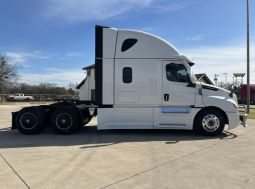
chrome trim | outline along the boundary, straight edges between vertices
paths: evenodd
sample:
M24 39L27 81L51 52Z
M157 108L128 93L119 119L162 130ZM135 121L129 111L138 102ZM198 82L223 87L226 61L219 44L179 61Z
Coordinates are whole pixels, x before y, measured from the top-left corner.
M237 110L240 112L244 113L244 115L239 115L240 123L244 126L242 127L247 127L248 126L247 123L247 117L248 113L247 112L247 107L243 104L241 104L237 107L239 108L243 108L246 110L242 111L244 110Z
M220 125L220 121L218 117L216 115L210 114L208 115L207 115L203 118L202 123L203 128L207 131L209 132L213 132L217 130L218 129Z
M185 124L173 124L161 123L157 126L155 127L160 128L186 128L189 126Z

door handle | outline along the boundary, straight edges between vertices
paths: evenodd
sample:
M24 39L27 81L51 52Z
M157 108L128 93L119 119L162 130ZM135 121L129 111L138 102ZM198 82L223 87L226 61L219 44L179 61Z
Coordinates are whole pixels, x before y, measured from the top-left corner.
M169 94L164 94L164 101L169 101Z

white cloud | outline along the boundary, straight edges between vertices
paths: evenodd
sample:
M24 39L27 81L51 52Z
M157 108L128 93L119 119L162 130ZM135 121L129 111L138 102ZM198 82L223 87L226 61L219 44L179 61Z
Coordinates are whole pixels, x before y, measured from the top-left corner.
M155 12L159 12L163 13L168 12L172 12L183 9L193 4L194 2L194 0L184 0L180 1L176 0L154 0L149 6L154 9Z
M185 8L191 4L189 0L185 0L181 2L176 0L64 0L66 1L60 0L47 0L48 3L48 7L44 13L44 16L50 18L55 17L70 20L95 21L99 21L106 20L113 17L121 15L130 11L138 11L142 9L146 9L154 13L159 12L170 12Z
M80 52L66 52L66 56L71 57L80 57L84 55Z
M150 27L144 27L146 28L137 29L140 31L152 31L154 29Z
M200 35L193 36L191 37L187 37L186 40L191 41L199 41L203 40L204 34L200 34Z
M193 58L196 63L193 68L195 73L206 73L213 82L214 74L220 75L218 81L225 81L225 77L222 73L228 73L228 82L233 81L232 76L233 78L233 73L246 73L246 43L236 43L228 44L229 45L221 46L209 47L205 47L185 49L180 49L181 53L189 56ZM250 76L251 83L254 83L254 76L253 72L255 71L255 54L251 52L254 52L255 48L255 41L251 41L250 53L250 66L251 66L250 72ZM244 78L244 82L246 82L246 78Z
M47 69L46 69L44 73L20 73L21 77L19 81L20 82L24 82L30 84L49 83L55 83L59 85L67 85L70 83L75 83L77 82L78 84L84 79L86 75L80 68L68 69L49 68Z
M11 58L11 59L13 62L24 63L29 60L46 60L51 58L52 54L46 54L42 52L38 51L33 51L29 52L28 51L24 52L7 52L6 55Z

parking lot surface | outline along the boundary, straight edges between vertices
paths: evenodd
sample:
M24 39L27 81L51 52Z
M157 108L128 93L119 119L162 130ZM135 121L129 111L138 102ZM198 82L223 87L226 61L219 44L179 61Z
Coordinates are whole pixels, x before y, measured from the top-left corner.
M28 104L19 104L15 105L0 105L0 188L48 188L77 188L90 189L105 188L109 189L136 188L168 189L181 188L238 188L255 189L255 120L248 120L249 127L245 128L241 126L232 130L225 130L222 134L216 137L208 137L202 136L192 131L154 130L119 130L97 131L96 126L97 122L94 118L86 127L82 128L73 135L63 136L55 134L52 129L48 128L39 134L35 135L24 135L15 130L11 131L11 111L16 111Z

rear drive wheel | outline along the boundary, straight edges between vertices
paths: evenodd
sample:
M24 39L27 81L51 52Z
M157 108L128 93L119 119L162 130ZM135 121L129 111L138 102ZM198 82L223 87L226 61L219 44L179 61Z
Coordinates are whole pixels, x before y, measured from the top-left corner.
M225 121L224 117L220 111L213 109L206 109L201 111L200 111L196 117L194 124L195 124L194 127L198 132L204 135L211 136L215 136L220 134L223 130L225 125Z
M76 111L72 108L66 107L61 107L63 108L59 108L53 112L51 119L51 125L54 131L58 133L58 134L62 134L65 135L73 133L76 131L80 124L80 119Z
M41 110L38 109L34 107L26 107L28 108L23 108L17 115L15 121L16 126L19 131L24 134L35 134L40 132L44 126L45 124L45 117Z
M34 106L32 107L36 108L42 112L45 119L45 123L42 128L41 131L43 130L50 124L49 117L48 113L45 111L45 109L39 106Z

